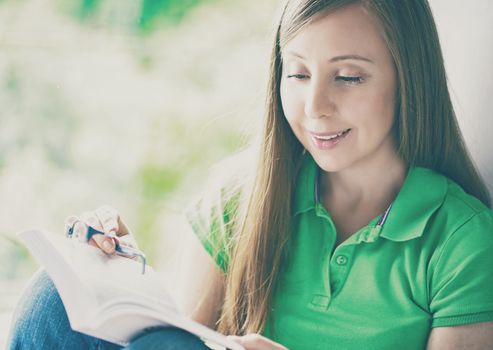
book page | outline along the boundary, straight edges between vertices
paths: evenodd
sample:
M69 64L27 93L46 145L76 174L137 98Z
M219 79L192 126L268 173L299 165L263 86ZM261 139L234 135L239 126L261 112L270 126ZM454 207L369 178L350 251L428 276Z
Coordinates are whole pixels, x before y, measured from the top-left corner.
M22 232L19 237L32 253L46 268L47 272L54 282L65 306L71 325L73 329L111 342L126 346L131 339L147 328L170 325L182 328L201 337L234 350L243 350L241 346L230 341L223 335L181 315L177 306L160 282L158 276L150 266L146 266L145 274L142 274L142 265L136 261L116 255L107 255L99 249L77 241L38 230Z
M42 233L45 237L63 258L64 262L73 272L77 277L80 283L79 288L84 289L84 293L91 294L93 302L101 309L105 303L112 302L119 299L123 299L139 301L143 298L155 303L166 305L166 310L178 313L178 309L165 289L159 282L159 278L150 265L146 265L145 274L141 273L142 266L140 262L116 255L107 255L99 249L88 244L81 243L75 240L47 233Z

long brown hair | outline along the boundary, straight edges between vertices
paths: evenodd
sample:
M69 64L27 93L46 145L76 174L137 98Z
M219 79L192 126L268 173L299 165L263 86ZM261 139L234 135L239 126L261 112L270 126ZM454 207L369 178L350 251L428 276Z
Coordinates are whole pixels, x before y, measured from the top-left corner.
M282 71L281 51L284 45L308 24L336 9L351 4L359 4L377 19L397 69L398 85L394 131L398 153L408 166L420 166L430 168L454 180L468 192L490 207L490 196L469 155L462 137L450 99L440 45L432 13L426 0L288 0L285 5L276 32L271 59L270 76L267 94L266 113L254 182L249 190L243 211L237 216L238 224L233 235L233 246L227 273L225 297L218 326L219 331L229 334L242 334L263 331L286 255L291 229L291 207L297 171L303 152L303 148L290 129L283 112L280 97L280 83Z

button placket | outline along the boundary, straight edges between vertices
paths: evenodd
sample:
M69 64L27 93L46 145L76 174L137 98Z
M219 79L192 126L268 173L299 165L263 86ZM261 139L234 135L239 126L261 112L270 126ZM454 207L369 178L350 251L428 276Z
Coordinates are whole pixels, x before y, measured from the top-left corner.
M341 255L337 255L335 260L336 262L339 266L343 266L347 264L348 260L347 256L340 254Z
M330 266L331 286L333 296L337 294L343 286L346 280L348 274L350 270L351 261L355 247L354 245L350 245L344 246L341 245L335 250L332 258L330 262Z

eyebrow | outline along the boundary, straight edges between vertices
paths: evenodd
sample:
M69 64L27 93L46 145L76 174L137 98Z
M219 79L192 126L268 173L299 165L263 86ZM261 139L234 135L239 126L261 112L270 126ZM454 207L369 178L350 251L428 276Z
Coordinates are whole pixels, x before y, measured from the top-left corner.
M330 63L346 60L358 60L368 62L374 64L374 63L371 59L355 54L347 54L349 55L344 55L332 57L329 61ZM287 54L298 57L302 59L307 59L301 55L300 54L293 51L286 51L286 55Z

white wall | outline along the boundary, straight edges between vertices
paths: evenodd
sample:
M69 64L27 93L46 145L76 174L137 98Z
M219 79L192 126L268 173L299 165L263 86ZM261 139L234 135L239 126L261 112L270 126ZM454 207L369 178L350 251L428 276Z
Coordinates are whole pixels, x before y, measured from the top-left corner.
M443 50L452 98L463 133L470 151L488 185L493 196L493 0L472 0L468 3L463 1L453 0L429 0L434 14Z

